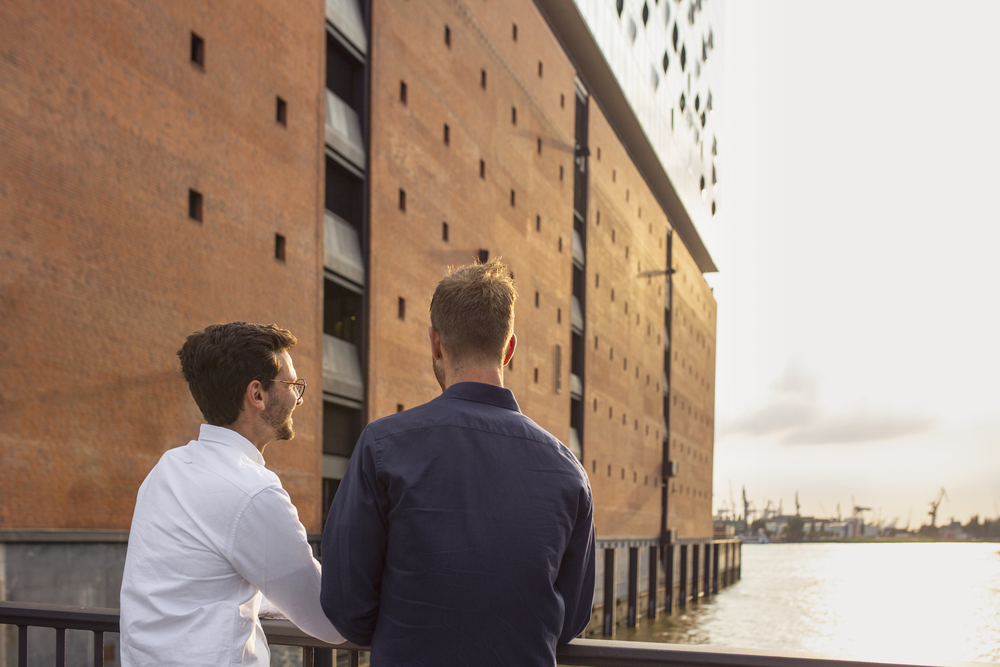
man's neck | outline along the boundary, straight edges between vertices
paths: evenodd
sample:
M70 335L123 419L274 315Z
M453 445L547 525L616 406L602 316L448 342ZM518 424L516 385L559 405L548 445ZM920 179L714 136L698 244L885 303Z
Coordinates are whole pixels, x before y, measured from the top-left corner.
M247 440L252 444L263 454L264 448L272 441L263 436L259 433L259 429L255 429L252 424L246 423L246 420L239 418L234 422L223 427L236 432Z
M453 374L447 377L447 387L463 382L477 382L496 386L503 387L503 377L502 368L498 367L487 367L469 366L453 372Z

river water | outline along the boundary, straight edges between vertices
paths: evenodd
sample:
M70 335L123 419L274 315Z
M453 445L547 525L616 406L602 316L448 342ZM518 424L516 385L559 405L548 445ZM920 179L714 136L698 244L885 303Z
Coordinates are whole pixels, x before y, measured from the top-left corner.
M969 661L1000 663L1000 543L842 543L742 545L742 581L670 617L644 622L636 629L619 628L617 639L625 639L744 648L776 649L876 661L920 662Z

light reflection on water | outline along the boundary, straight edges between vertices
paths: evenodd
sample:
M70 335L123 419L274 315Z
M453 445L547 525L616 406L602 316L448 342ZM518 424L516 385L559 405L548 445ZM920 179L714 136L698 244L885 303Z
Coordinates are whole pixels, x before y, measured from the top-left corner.
M743 545L742 581L705 601L633 629L619 627L617 639L798 651L841 657L901 662L974 661L1000 663L1000 543L856 543L852 544L789 544Z

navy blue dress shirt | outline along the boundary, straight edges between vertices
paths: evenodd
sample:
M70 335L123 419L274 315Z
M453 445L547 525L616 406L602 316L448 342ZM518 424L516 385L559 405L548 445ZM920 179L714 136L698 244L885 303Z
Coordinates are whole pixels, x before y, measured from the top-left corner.
M472 382L455 384L428 404L369 423L360 438L331 507L322 542L322 606L330 620L350 642L372 646L371 662L374 667L402 665L555 665L555 646L577 637L590 621L594 589L595 559L592 494L584 469L565 445L521 413L511 391L500 387Z

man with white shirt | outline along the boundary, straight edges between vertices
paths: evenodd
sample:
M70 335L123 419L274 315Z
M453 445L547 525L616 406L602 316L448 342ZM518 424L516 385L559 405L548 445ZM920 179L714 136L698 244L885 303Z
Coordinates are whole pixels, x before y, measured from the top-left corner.
M263 597L304 631L333 644L345 641L326 617L319 604L320 566L314 557L296 510L276 474L264 468L263 450L269 442L294 438L292 412L301 403L306 383L297 377L289 351L298 342L291 333L277 326L234 323L212 325L190 336L178 353L185 379L205 419L197 440L166 452L140 486L132 522L121 592L121 656L123 665L269 665L270 652L259 619Z

